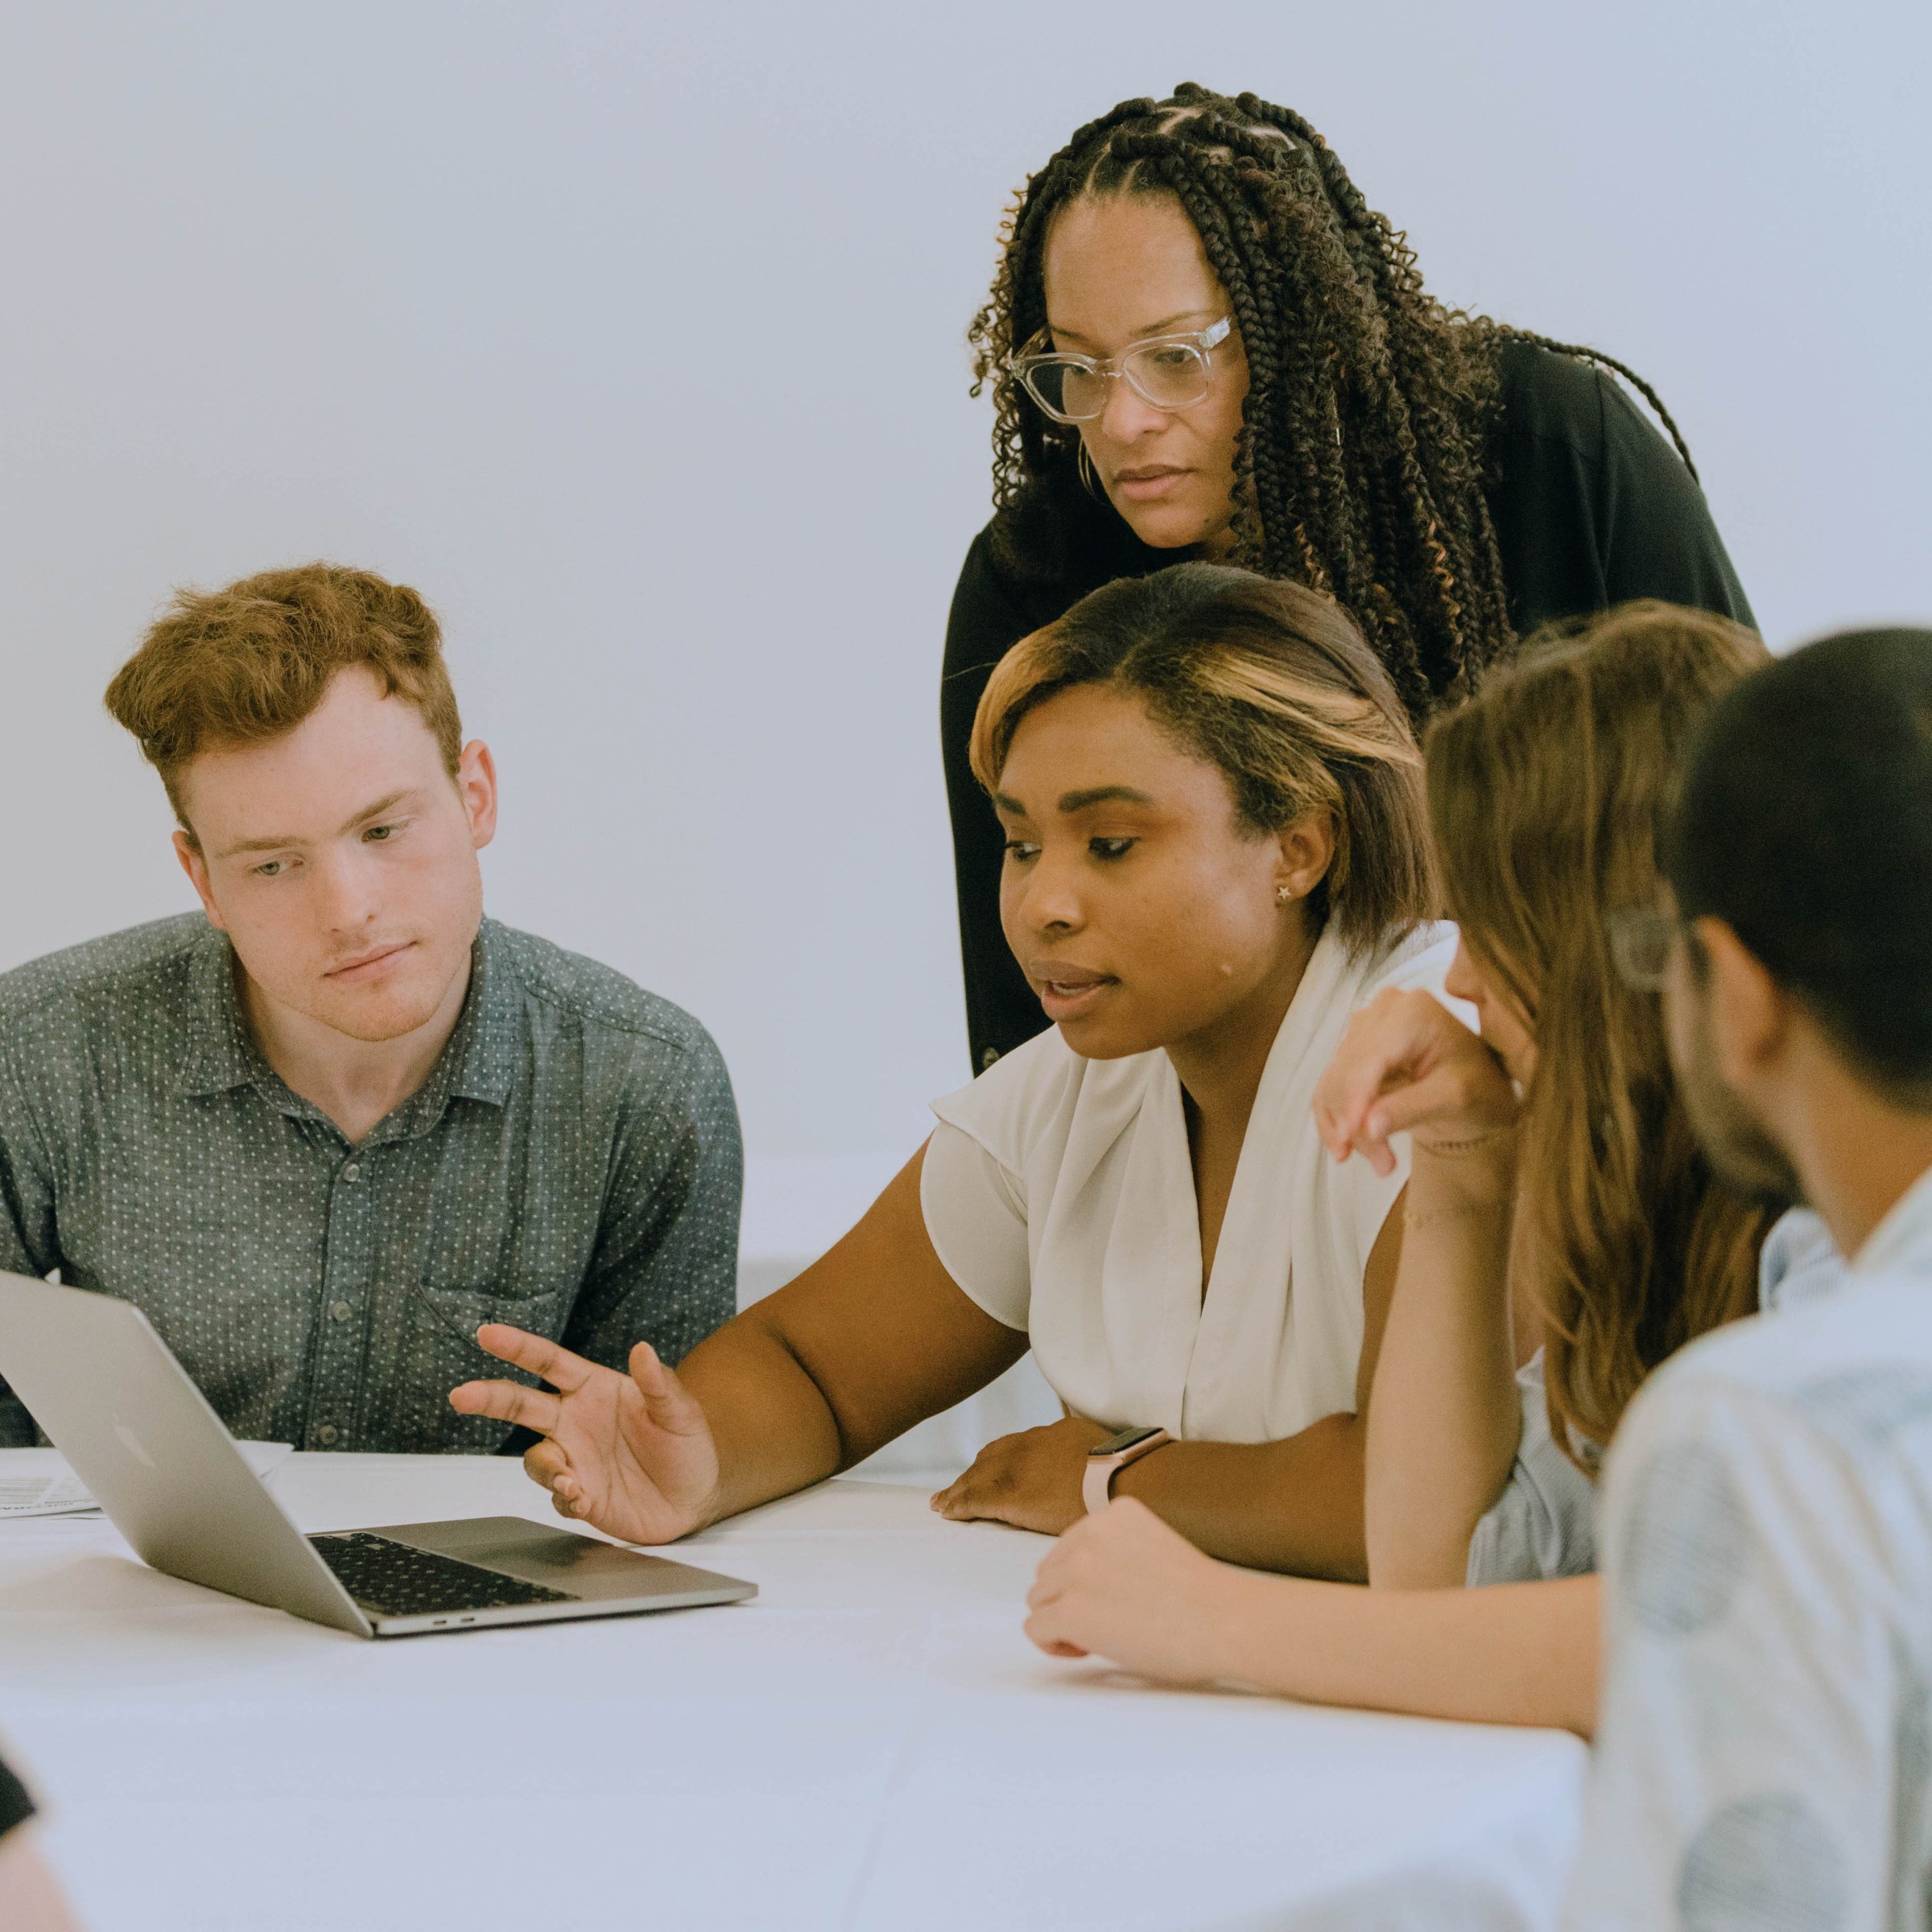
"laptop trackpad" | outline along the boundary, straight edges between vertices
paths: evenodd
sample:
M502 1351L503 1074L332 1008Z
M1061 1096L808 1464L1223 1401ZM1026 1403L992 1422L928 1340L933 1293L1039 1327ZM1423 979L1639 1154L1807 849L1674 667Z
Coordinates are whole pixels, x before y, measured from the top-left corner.
M681 1563L616 1546L568 1530L548 1529L519 1517L505 1516L394 1525L373 1525L368 1531L411 1546L499 1571L522 1580L592 1600L683 1594L734 1581ZM745 1596L754 1594L750 1585L741 1586Z

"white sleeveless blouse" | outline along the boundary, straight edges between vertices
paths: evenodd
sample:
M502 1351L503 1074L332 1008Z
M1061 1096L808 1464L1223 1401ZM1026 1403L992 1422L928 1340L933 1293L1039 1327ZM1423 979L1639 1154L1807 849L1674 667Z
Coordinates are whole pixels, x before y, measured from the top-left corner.
M1380 1178L1359 1155L1338 1166L1315 1134L1311 1100L1352 1013L1389 985L1440 993L1456 942L1453 927L1435 924L1372 957L1351 959L1331 933L1319 940L1269 1054L1250 1119L1204 1296L1196 1203L1179 1082L1164 1050L1105 1062L1081 1059L1054 1029L1009 1055L968 1087L933 1104L939 1124L927 1146L921 1183L923 1216L936 1253L960 1289L1001 1323L1028 1331L1039 1369L1071 1412L1116 1428L1157 1424L1178 1437L1248 1443L1290 1437L1328 1414L1352 1410L1363 1328L1362 1279L1370 1251L1410 1168L1406 1136L1400 1139L1396 1172Z

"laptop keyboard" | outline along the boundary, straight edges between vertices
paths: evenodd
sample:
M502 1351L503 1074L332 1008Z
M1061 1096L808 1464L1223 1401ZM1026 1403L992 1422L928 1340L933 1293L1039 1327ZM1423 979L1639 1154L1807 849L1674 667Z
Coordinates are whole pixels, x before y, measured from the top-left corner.
M352 1597L361 1608L385 1616L403 1616L577 1600L568 1593L522 1581L496 1571L416 1549L390 1539L364 1533L319 1534L308 1539Z

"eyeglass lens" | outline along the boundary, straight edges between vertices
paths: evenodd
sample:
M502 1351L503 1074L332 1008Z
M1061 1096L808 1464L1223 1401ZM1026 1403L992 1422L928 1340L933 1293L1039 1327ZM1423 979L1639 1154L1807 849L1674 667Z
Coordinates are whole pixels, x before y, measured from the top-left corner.
M1151 344L1133 350L1119 360L1119 373L1142 398L1157 408L1172 410L1187 407L1203 399L1208 390L1208 364L1201 351L1189 344ZM1068 420L1088 420L1099 416L1105 408L1108 374L1070 360L1044 359L1029 365L1026 384L1044 410Z

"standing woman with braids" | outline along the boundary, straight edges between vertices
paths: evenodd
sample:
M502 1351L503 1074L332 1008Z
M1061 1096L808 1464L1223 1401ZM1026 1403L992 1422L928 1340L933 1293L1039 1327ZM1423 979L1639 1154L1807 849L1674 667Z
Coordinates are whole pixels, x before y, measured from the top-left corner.
M978 697L1004 651L1104 582L1203 555L1300 581L1344 603L1384 662L1418 726L1512 641L1547 621L1653 597L1752 621L1677 428L1649 385L1611 357L1447 310L1427 294L1403 236L1369 208L1318 133L1289 109L1183 85L1168 101L1130 101L1084 128L1027 184L1012 215L991 298L971 328L977 377L994 387L996 514L970 550L952 605L941 709L974 1065L982 1068L1045 1027L1042 1005L1003 942L997 910L1003 839L971 773L967 749ZM1606 371L1626 377L1670 429L1674 454Z

